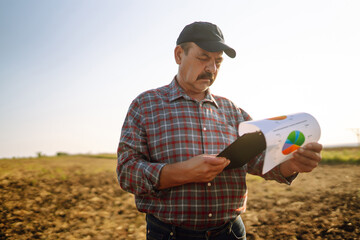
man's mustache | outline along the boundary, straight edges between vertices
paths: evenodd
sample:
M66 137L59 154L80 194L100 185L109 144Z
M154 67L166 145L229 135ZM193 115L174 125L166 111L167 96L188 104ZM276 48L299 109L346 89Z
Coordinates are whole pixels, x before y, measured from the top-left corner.
M214 81L214 74L213 74L209 72L205 72L205 73L200 74L197 79L197 80L200 79L211 79L209 80Z

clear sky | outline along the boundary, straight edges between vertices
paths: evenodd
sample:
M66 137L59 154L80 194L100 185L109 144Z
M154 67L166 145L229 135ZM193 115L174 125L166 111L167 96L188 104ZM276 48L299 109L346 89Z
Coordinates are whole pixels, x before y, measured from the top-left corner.
M195 21L211 21L222 29L227 43L237 51L236 59L225 58L215 83L211 88L212 93L226 97L248 112L255 120L298 112L308 112L318 120L322 130L320 142L325 145L357 144L357 138L350 128L360 128L360 43L360 1L352 0L282 0L236 0L232 1L192 0L173 1L145 0L141 1L81 0L31 0L0 0L0 157L35 156L37 152L53 156L57 152L80 153L115 153L123 122L130 103L137 95L146 90L169 84L178 70L173 57L176 39L185 25Z

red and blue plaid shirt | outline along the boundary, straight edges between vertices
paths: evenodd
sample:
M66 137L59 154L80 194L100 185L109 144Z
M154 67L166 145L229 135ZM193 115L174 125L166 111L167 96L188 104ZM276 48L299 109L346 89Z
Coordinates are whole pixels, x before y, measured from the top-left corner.
M245 210L247 197L246 173L259 175L267 179L273 179L290 185L290 181L281 175L278 166L265 175L261 175L263 163L263 153L241 168L223 171L212 181L208 183L192 183L163 190L158 190L160 171L164 165L184 161L201 154L218 154L238 137L238 127L241 122L250 120L250 116L227 99L207 93L206 98L201 101L192 100L183 90L174 79L169 85L142 93L132 102L123 125L121 137L118 149L118 158L117 171L119 184L125 190L134 194L136 205L139 211L152 214L164 222L192 229L205 229L223 224L227 221L236 217Z

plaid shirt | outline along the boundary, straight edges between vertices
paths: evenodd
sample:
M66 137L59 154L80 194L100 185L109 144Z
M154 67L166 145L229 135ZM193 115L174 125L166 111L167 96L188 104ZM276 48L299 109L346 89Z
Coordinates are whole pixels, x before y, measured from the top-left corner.
M247 198L246 173L260 175L263 164L263 153L241 168L223 171L212 181L208 183L193 183L162 190L157 190L161 170L164 165L187 160L197 155L204 154L217 154L221 151L238 137L238 127L241 122L250 120L249 115L244 111L225 98L213 95L208 91L205 100L197 101L192 99L182 90L175 78L169 85L142 93L132 102L123 125L121 137L118 149L118 158L117 171L119 184L125 190L134 194L136 205L139 211L152 214L161 220L165 222L191 229L204 229L220 225L245 211ZM289 184L291 180L284 178L277 167L261 177Z

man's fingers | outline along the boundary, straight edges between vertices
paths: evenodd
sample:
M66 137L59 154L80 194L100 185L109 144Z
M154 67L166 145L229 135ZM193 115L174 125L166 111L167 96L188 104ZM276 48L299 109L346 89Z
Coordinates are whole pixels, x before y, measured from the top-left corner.
M296 163L302 166L306 166L314 168L317 167L320 161L321 160L315 160L311 158L306 157L299 155L295 157L294 160Z
M317 162L309 161L302 162L297 159L292 159L293 163L294 163L295 167L293 170L296 172L310 172L317 166Z
M312 151L319 153L320 153L323 148L324 147L320 144L316 142L312 142L314 143L310 143L304 146L304 148L309 150Z
M205 157L205 163L207 163L213 166L228 164L226 163L230 161L226 159L227 158L213 156L210 155L206 156Z
M205 162L208 166L208 170L207 168L208 173L211 177L211 179L213 178L221 172L223 171L223 170L230 162L228 159L220 157L210 156L212 157L206 157Z
M306 145L300 148L295 152L293 154L293 158L281 164L282 173L286 175L286 176L290 176L289 173L292 174L295 172L310 172L315 168L316 168L321 160L321 155L320 153L322 149L322 145L318 143L314 142Z
M298 149L293 155L295 157L291 160L296 166L298 172L309 172L313 169L318 166L318 165L321 160L321 156L319 152L320 152L322 148L321 144L314 143L310 143L303 147Z
M311 161L320 162L321 158L320 154L316 152L311 151L303 148L300 148L295 154L294 152L294 157L302 161L303 162Z

